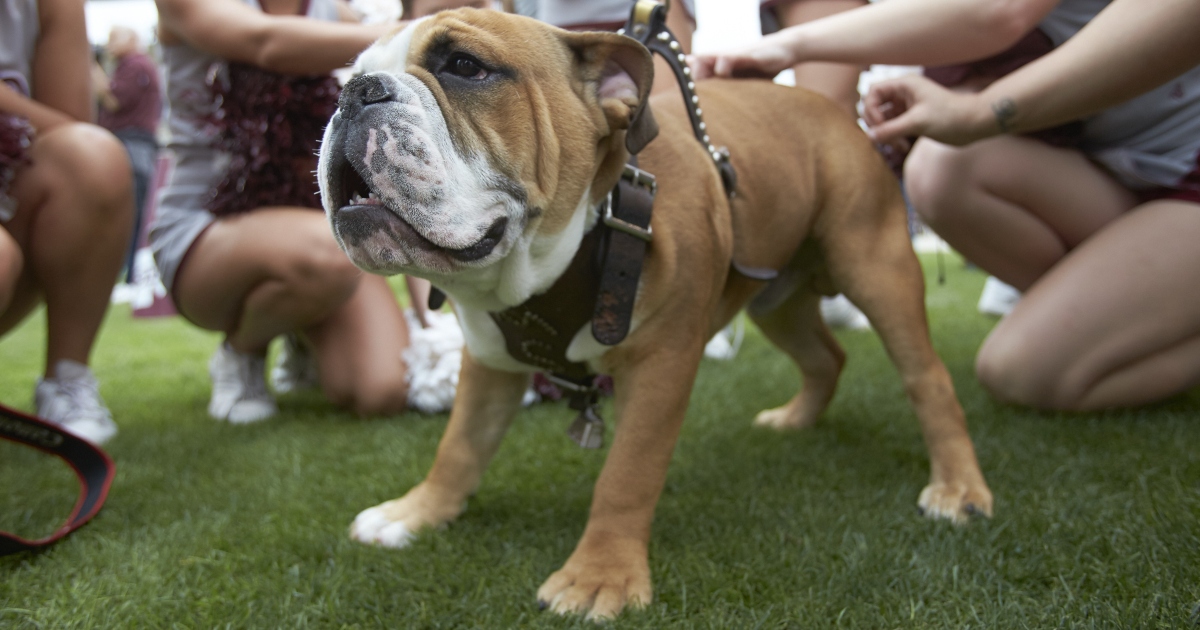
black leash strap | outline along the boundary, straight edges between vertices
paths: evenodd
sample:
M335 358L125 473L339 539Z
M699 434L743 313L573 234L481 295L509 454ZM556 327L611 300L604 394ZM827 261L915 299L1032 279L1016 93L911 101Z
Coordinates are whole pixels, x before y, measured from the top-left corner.
M27 445L62 459L73 468L81 483L81 494L65 524L48 537L37 540L27 540L5 532L0 532L0 556L31 550L41 549L59 540L88 522L102 508L115 473L115 467L110 457L96 446L57 427L36 418L0 405L0 438Z

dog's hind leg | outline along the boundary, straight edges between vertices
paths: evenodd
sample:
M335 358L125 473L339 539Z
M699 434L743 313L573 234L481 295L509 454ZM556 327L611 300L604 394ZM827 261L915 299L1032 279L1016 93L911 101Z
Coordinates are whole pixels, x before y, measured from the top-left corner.
M752 303L747 312L766 337L794 361L802 374L802 388L788 403L780 407L762 411L755 418L754 424L782 430L803 428L813 425L832 399L845 361L845 353L821 317L819 306L821 296L807 287L798 289L779 306L766 312L758 312Z
M961 408L948 371L932 347L924 304L924 281L921 269L907 235L902 208L890 207L887 213L863 211L853 225L827 234L822 243L829 271L836 287L866 314L900 373L909 399L919 419L930 459L931 473L929 484L920 495L919 507L926 516L961 522L973 514L991 515L993 498L980 470Z

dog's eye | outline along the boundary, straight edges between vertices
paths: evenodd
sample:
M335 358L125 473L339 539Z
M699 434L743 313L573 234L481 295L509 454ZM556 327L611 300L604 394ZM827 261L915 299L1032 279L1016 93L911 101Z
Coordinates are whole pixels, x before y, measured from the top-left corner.
M467 55L457 55L448 61L446 68L450 73L459 77L476 80L482 80L488 76L488 71L483 67L479 61Z

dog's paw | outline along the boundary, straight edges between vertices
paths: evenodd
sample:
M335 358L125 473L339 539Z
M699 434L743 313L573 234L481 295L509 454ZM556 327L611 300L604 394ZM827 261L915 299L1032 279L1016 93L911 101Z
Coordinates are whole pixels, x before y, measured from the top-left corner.
M429 491L423 483L414 488L402 498L390 501L365 510L356 517L350 528L350 537L360 542L392 548L402 548L408 546L421 530L444 526L458 516L465 508L464 504L446 500L437 494Z
M350 528L350 535L352 539L363 543L377 545L390 548L402 548L408 546L415 537L415 533L401 520L394 520L389 514L389 506L397 501L393 501L364 510L357 515Z
M801 394L793 398L789 403L777 408L765 410L758 413L754 421L754 426L765 427L780 431L799 430L813 426L816 422L825 405L806 404L805 397Z
M991 492L983 482L975 484L934 482L923 489L918 501L918 510L927 518L949 520L956 524L964 524L974 516L985 516L990 518L993 513L993 498Z
M551 575L539 589L537 594L539 605L562 615L581 614L591 621L601 621L614 618L626 607L643 608L651 602L652 590L645 546L637 543L624 544L616 544L590 548L598 550L588 553L582 544L560 570Z

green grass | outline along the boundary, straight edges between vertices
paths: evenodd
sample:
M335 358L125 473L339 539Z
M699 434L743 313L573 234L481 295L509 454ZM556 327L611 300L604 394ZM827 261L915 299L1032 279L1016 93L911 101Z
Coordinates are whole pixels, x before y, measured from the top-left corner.
M996 518L959 528L919 518L914 503L927 478L927 457L897 376L873 333L838 333L850 357L837 398L817 428L784 436L749 426L755 411L785 402L799 382L791 365L752 330L735 362L704 364L659 507L650 556L656 598L648 610L621 615L615 628L901 628L1194 627L1200 611L1200 391L1136 411L1081 415L1046 414L996 404L971 374L974 352L994 321L973 310L984 277L954 261L944 287L929 278L928 301L935 343L953 374L996 505ZM104 393L122 429L110 449L119 469L108 503L94 522L47 552L0 559L0 628L587 627L536 609L535 589L569 555L585 522L591 489L605 454L578 450L562 436L572 414L558 403L525 410L511 431L468 511L448 529L423 535L410 550L370 549L347 540L347 525L359 510L399 495L423 477L447 418L412 415L362 421L310 395L283 396L277 420L240 428L207 419L206 361L218 338L177 320L133 320L125 308L113 309L93 359ZM44 536L68 513L76 491L72 477L57 460L4 443L0 448L0 529ZM41 364L43 320L38 316L0 342L0 400L26 409Z

